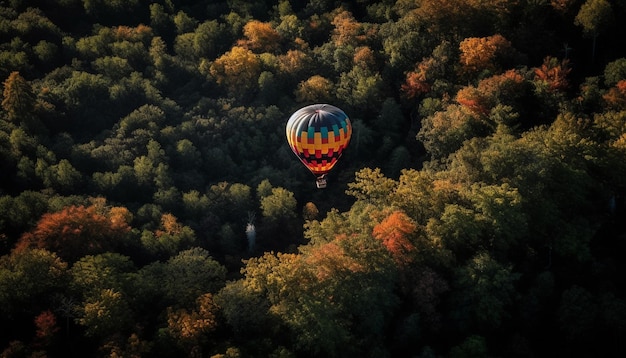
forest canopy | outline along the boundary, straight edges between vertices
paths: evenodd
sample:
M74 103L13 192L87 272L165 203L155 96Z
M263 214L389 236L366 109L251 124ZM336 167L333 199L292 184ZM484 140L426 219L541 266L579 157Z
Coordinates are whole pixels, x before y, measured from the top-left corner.
M626 252L626 49L623 45L626 3L615 0L406 0L310 1L114 0L14 0L0 2L0 357L480 357L625 356L626 296L623 256ZM317 103L333 104L347 113L352 125L351 143L328 177L328 188L319 191L311 174L292 153L284 133L287 120L298 108Z

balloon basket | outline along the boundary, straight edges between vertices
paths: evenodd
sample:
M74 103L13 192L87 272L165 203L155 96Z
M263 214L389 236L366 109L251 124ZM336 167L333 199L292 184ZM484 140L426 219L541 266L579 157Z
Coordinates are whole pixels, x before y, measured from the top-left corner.
M321 176L323 177L318 177L316 180L316 185L318 189L321 189L326 188L327 184L327 180L325 176Z

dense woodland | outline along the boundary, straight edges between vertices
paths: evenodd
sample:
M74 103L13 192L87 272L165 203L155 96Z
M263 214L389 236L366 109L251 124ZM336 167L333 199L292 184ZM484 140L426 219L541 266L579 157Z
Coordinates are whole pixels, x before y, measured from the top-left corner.
M0 5L0 283L0 357L515 357L626 356L625 221L626 159L626 0L358 0L354 1L134 0L1 0ZM292 112L311 103L333 103L352 118L352 143L330 176L328 189L316 190L313 177L289 150L284 127Z

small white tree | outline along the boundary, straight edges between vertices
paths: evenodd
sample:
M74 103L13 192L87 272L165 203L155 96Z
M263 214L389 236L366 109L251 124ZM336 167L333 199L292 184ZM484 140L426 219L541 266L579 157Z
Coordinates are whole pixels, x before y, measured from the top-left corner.
M254 249L256 237L256 231L254 223L255 216L254 212L249 212L248 215L248 222L246 226L246 234L248 242L248 252L251 253Z

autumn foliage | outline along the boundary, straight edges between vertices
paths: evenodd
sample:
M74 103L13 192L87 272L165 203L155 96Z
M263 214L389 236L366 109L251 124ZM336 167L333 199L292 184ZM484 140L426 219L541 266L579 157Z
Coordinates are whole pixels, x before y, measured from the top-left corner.
M209 292L198 297L196 301L197 306L194 310L181 309L175 310L170 308L168 311L168 326L170 334L178 340L184 345L192 348L200 344L201 338L208 333L214 330L217 324L216 315L217 307L213 300L213 295Z
M305 262L311 266L314 270L315 275L318 280L322 281L346 274L365 271L365 268L348 255L338 242L330 242L314 249L307 258ZM341 241L347 238L341 236L337 240Z
M39 221L34 229L22 236L16 247L17 251L29 247L42 248L57 253L63 260L74 261L86 254L95 254L110 251L119 246L120 242L130 230L130 226L119 216L119 210L115 210L114 215L110 218L99 213L95 206L69 206L58 212L44 214Z
M59 330L55 314L50 311L51 310L47 310L37 316L34 321L36 328L36 337L44 340L49 339Z
M428 74L429 69L434 61L433 59L428 59L423 61L418 64L416 70L407 73L405 83L401 84L401 89L405 95L409 98L413 98L418 96L429 92L431 88L431 83Z
M281 37L279 33L274 29L270 23L258 21L259 20L253 20L244 25L243 32L246 39L238 40L238 45L259 53L266 52L273 52L279 48Z
M219 85L224 85L232 91L239 91L242 89L248 89L257 82L258 76L261 70L261 62L255 54L249 49L239 46L234 46L231 50L215 60L210 67L209 71Z
M509 70L504 73L499 75L495 75L480 81L477 87L471 86L464 87L457 92L456 101L476 114L483 115L487 115L490 111L492 107L499 103L512 104L513 101L524 94L525 79L517 70Z
M397 264L402 265L409 263L411 260L411 253L415 250L415 246L410 241L409 236L416 231L416 226L404 212L400 211L394 211L377 225L373 228L373 236L377 239L382 241L384 245L390 253Z
M608 90L603 96L604 101L611 107L618 109L622 109L626 108L626 80L621 80L613 87Z
M493 71L499 68L499 60L503 59L510 55L513 50L511 43L501 35L497 34L492 36L476 38L476 37L467 38L460 43L459 48L461 52L460 56L460 60L462 67L464 73L473 73L485 70Z
M556 91L568 89L569 83L567 77L571 70L569 66L569 60L565 59L561 61L553 57L545 57L543 64L534 71L536 80L546 83L548 87L551 91Z

